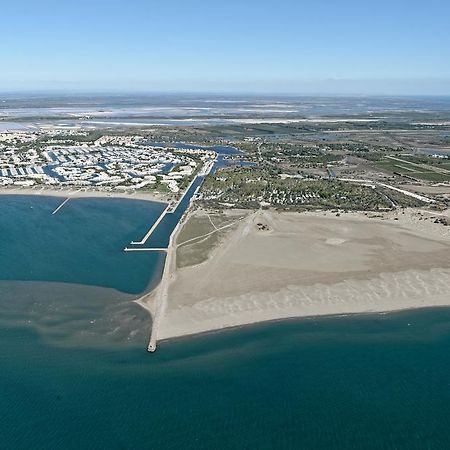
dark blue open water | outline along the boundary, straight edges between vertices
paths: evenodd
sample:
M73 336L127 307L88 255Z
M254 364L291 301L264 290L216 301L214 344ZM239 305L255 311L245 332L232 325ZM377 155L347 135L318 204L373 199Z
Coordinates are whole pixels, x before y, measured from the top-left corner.
M151 355L145 352L150 325L148 314L131 301L158 277L162 262L151 252L127 254L120 250L130 241L142 235L164 206L149 203L108 199L70 200L55 217L50 214L62 199L43 197L1 197L0 236L0 449L342 449L450 449L450 308L368 316L294 320L270 323L160 343L158 353Z
M450 447L450 310L439 310L364 317L293 321L266 324L163 343L155 355L144 352L145 342L120 349L111 346L98 349L52 347L30 329L1 327L0 383L2 387L0 414L2 448L57 449L180 449L277 449L446 449Z

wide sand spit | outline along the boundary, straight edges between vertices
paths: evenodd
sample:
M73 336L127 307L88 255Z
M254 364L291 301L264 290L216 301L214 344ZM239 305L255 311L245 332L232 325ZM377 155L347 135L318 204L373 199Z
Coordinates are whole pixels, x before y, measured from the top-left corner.
M177 268L173 260L177 253L173 251L165 282L151 294L138 302L157 317L157 330L152 330L152 336L160 340L270 320L297 317L393 311L403 309L450 305L450 227L435 222L436 218L450 218L450 211L436 212L415 209L382 213L347 213L339 215L329 212L290 213L262 210L250 212L232 228L212 251L207 261L196 266ZM159 291L164 288L164 296Z

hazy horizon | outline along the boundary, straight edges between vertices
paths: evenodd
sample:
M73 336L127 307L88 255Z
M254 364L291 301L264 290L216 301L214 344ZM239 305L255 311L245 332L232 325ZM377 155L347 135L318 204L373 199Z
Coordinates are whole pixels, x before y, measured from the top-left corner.
M0 85L0 93L5 94L13 93L84 94L154 95L254 95L269 96L273 95L288 96L407 96L415 97L420 96L450 96L450 78L438 80L321 80L292 83L283 82L270 84L254 82L252 86L236 84L209 86L205 83L196 83L189 87L182 87L184 85L162 86L155 83L149 85L141 84L129 85L121 83L116 85L110 83L96 84L44 83L40 85L26 86L8 86L4 84Z
M356 92L347 92L293 91L289 92L279 91L244 91L222 90L212 91L190 90L156 90L134 89L116 89L82 88L78 89L70 88L38 88L4 89L0 89L0 95L5 96L15 96L30 95L46 97L55 97L59 96L66 97L75 96L73 97L94 96L100 97L117 96L119 97L124 96L134 97L138 96L149 97L154 97L158 96L167 97L229 97L280 98L349 98L409 98L413 99L428 98L450 98L450 93L400 93L378 92L374 93Z
M269 0L214 2L169 0L163 3L135 0L125 6L119 0L90 2L84 0L71 4L48 0L40 3L25 1L3 5L0 38L7 43L2 50L2 70L0 74L0 91L125 91L281 94L306 95L450 95L450 38L448 30L449 4L441 0L431 0L427 3L401 0L394 3L384 0L368 6L354 0L345 0L338 3L325 0L309 3L280 0L275 4Z

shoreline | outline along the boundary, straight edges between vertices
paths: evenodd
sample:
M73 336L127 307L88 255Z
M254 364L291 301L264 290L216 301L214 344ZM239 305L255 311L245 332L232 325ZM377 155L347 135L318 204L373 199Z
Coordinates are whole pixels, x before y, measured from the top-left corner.
M137 191L133 192L110 191L102 190L88 190L84 188L78 189L65 187L61 189L49 188L50 187L34 188L10 188L2 186L0 189L0 195L20 195L51 196L65 198L117 198L133 200L142 200L165 204L169 203L169 198L163 194L159 195L154 193Z
M387 316L400 313L427 311L435 311L445 309L450 309L450 300L448 305L438 305L411 307L407 307L399 309L372 311L366 311L345 313L323 314L316 314L300 316L292 316L260 320L252 322L248 322L238 325L233 325L201 331L170 337L162 338L157 341L161 344L191 339L216 334L223 332L233 332L233 330L240 330L247 328L255 327L259 325L267 325L287 322L300 321L298 322L320 320L333 320L341 318L357 318L373 316Z
M226 323L216 323L210 325L204 322L196 329L163 335L158 341L159 343L213 333L230 330L267 323L281 322L295 320L311 320L323 318L328 319L353 316L386 315L409 311L432 309L450 308L450 300L446 300L441 303L435 303L415 305L406 305L402 307L394 306L390 308L370 309L358 309L353 311L347 310L332 312L332 311L296 313L276 316L275 310L268 311L267 316L255 317L259 314L254 310L249 310L247 315L241 314L237 320L228 324ZM233 316L234 320L238 317ZM220 318L221 322L224 319Z

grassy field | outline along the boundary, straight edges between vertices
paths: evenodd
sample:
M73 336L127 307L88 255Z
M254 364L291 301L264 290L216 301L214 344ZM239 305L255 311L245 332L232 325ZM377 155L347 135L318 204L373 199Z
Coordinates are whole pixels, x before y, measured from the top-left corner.
M450 182L450 162L435 160L424 160L423 158L405 157L386 157L376 163L376 166L386 172L399 174L403 176L418 180L434 182Z
M219 244L220 240L232 227L222 230L214 232L215 229L236 221L236 218L231 219L220 213L209 214L201 212L191 215L180 231L177 240L177 267L180 268L199 264L207 260L212 250Z

